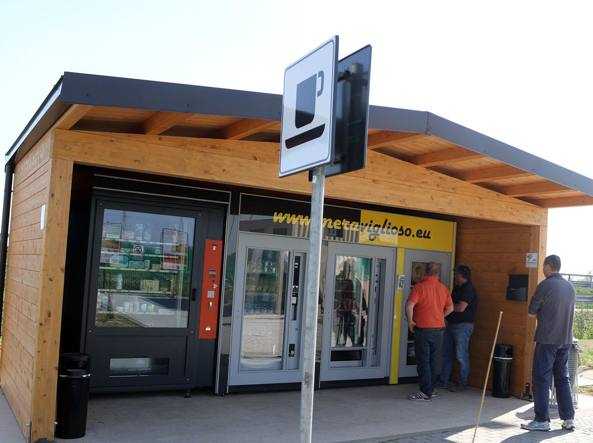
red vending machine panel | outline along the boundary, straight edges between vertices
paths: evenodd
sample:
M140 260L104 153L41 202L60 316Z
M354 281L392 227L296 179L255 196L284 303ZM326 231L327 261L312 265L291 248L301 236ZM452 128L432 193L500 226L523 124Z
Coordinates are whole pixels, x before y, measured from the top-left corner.
M206 239L205 244L203 267L202 289L200 299L200 310L198 338L209 340L216 339L217 334L218 318L220 298L220 289L222 262L222 254L223 244L222 240L214 240Z

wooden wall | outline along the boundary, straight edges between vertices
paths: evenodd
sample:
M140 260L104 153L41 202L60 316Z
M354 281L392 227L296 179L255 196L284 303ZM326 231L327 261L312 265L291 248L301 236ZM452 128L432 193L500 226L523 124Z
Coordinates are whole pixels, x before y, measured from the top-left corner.
M509 274L529 274L529 296L533 293L536 285L543 277L540 271L545 249L545 237L540 237L540 232L545 233L545 228L468 219L460 219L458 225L456 263L469 265L472 270L473 280L479 295L479 303L474 332L470 348L472 366L470 381L471 386L482 387L498 318L499 311L503 311L503 318L498 343L512 344L514 348L514 358L512 370L512 394L522 395L526 383L531 383L530 374L534 322L528 318L528 303L506 300L506 290ZM539 269L528 269L525 264L525 256L526 252L539 252Z
M65 255L72 163L52 157L53 136L47 135L15 165L13 188L2 329L2 351L0 365L0 383L24 436L32 441L42 438L53 438L55 401ZM45 212L45 224L40 226L42 207Z

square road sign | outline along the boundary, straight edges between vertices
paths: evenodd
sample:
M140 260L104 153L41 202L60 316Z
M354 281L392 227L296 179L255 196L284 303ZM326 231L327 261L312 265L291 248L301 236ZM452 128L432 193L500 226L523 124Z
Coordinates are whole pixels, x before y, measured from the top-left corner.
M335 37L295 63L291 65L285 70L284 85L279 177L285 176L330 163L332 159L334 136L334 124L338 43L338 36Z

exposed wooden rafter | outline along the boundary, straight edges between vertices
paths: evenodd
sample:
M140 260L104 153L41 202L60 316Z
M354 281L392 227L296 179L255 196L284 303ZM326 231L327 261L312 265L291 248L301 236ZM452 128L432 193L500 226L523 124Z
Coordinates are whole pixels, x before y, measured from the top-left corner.
M533 196L537 196L545 194L551 194L565 191L570 192L573 190L561 185L547 181L540 181L536 182L513 185L499 188L499 192L512 197Z
M533 199L527 200L530 202L539 206L547 208L556 208L576 206L582 206L593 205L593 196L583 195L576 196L558 197L539 199Z
M447 163L451 163L464 161L482 157L482 155L478 153L460 148L453 147L450 148L418 155L412 158L411 162L420 166L429 167Z
M79 120L83 118L86 113L90 110L91 106L78 104L72 104L68 109L59 119L55 124L55 129L62 129L67 130L73 127Z
M426 134L414 133L395 132L387 131L382 131L371 134L369 134L367 144L368 149L375 149L387 146L392 144L397 141L423 137Z
M495 166L491 166L473 169L461 172L459 175L460 178L471 183L478 183L492 180L496 180L530 176L533 174L507 165L497 165Z
M227 126L221 130L222 138L233 140L241 140L251 135L256 134L272 127L277 124L278 121L261 119L244 119Z
M166 131L172 127L182 123L190 117L190 113L171 112L159 111L154 114L143 123L143 130L146 135L158 135Z

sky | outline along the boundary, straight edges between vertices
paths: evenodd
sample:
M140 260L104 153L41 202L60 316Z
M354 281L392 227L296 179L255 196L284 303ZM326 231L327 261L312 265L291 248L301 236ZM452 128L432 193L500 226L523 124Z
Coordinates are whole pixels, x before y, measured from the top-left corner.
M593 178L593 139L587 135L593 106L592 11L589 2L507 1L486 2L466 1L298 1L121 1L103 0L99 2L0 0L0 146L6 151L64 71L71 71L268 92L281 93L285 67L335 34L340 35L340 57L370 43L373 47L371 104L432 112ZM577 273L593 272L593 206L550 210L547 251L563 257L563 271Z

